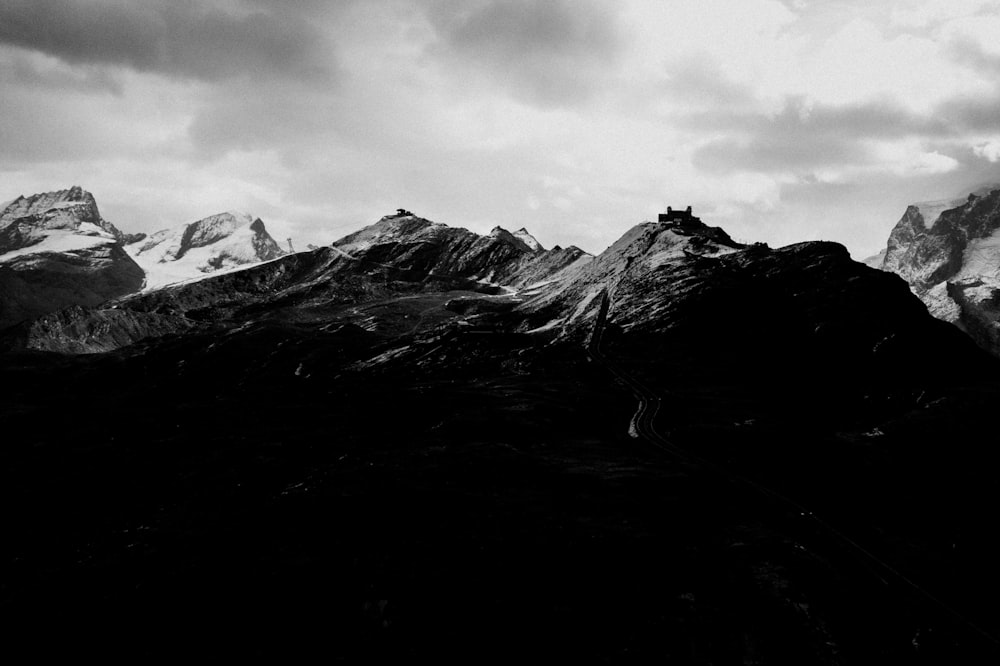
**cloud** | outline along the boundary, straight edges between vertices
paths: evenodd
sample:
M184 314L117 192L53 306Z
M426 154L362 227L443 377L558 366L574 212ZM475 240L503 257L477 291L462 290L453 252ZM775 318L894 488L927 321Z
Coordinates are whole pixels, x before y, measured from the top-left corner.
M992 163L1000 161L1000 138L996 138L973 147L973 151L975 155L983 158Z
M719 63L710 53L704 52L695 55L686 55L678 61L671 63L666 72L666 79L658 87L670 100L673 106L689 106L713 108L723 107L731 111L757 106L757 102L753 89L750 85L730 80Z
M951 19L969 16L1000 9L1000 3L996 0L923 0L919 2L909 1L899 3L893 7L890 16L890 21L892 25L908 29L933 27Z
M332 107L331 95L322 94L294 82L273 82L263 88L258 82L246 81L211 90L204 95L188 127L187 137L198 158L217 158L231 150L247 151L268 150L299 151L328 139L327 133L337 124L337 116Z
M0 172L12 195L80 183L91 188L126 230L149 231L233 207L246 207L294 232L297 244L326 242L401 206L446 223L488 232L494 225L531 228L545 245L575 243L598 252L633 224L667 205L694 205L706 220L744 238L776 244L822 236L877 249L908 201L954 195L967 182L995 180L1000 124L995 7L975 0L960 12L943 0L899 0L891 6L859 0L741 0L149 0L0 0Z
M1000 76L1000 52L989 52L977 39L967 35L956 36L950 43L950 54L960 63L967 65L989 76ZM1000 34L1000 19L992 25L995 34Z
M775 133L742 141L720 139L709 142L695 152L692 160L695 167L704 171L719 174L739 172L792 173L812 170L822 166L847 164L867 161L868 153L864 147L855 142L828 137L811 137L806 141L802 141L793 136Z
M956 133L962 132L987 133L1000 132L1000 92L990 95L960 95L944 101L934 110L933 115L949 126Z
M483 0L478 2L436 2L429 5L427 15L439 38L431 50L447 68L462 70L473 69L521 100L543 107L571 106L585 101L596 95L614 74L624 42L617 16L607 4L586 0Z
M692 164L703 171L721 174L742 171L806 175L820 169L874 165L885 156L874 147L917 137L946 136L951 130L938 120L911 113L891 102L877 102L839 106L816 104L800 98L794 98L787 101L781 112L775 115L728 113L693 114L686 116L686 122L702 130L724 130L727 136L703 143L692 155Z
M315 80L331 80L337 71L333 48L323 34L306 21L294 16L281 16L257 11L234 13L200 3L164 0L136 3L111 0L5 0L0 6L0 43L48 54L70 64L123 66L139 72L152 72L176 77L215 81L241 76L276 76Z
M52 57L16 49L0 47L0 82L9 88L44 89L71 92L83 92L97 94L112 94L120 97L123 93L122 78L106 68L89 66L71 67Z

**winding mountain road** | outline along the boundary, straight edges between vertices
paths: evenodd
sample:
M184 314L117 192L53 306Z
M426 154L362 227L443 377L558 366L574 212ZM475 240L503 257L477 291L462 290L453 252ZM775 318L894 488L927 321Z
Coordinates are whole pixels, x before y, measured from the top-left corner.
M588 346L588 352L595 361L606 368L632 392L637 401L637 408L630 421L628 432L631 437L644 439L654 446L663 450L685 462L693 461L688 453L674 445L656 429L656 418L661 409L662 401L658 395L634 376L624 370L605 355L601 348L606 327L608 313L610 306L610 298L605 290L601 296L601 302L597 319Z

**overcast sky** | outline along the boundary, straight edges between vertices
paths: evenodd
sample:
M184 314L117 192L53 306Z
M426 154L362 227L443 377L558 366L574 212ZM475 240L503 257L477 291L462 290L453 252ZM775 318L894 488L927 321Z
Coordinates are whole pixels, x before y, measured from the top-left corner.
M1000 0L213 0L1 0L0 5L0 200L79 184L94 193L105 216L127 231L154 231L232 208L262 216L275 238L325 244L402 206L436 221L484 232L495 226L528 227L545 246L575 244L595 253L666 206L694 206L697 215L742 240L761 240L777 245L820 238L841 241L858 257L877 252L908 202L951 196L1000 179Z

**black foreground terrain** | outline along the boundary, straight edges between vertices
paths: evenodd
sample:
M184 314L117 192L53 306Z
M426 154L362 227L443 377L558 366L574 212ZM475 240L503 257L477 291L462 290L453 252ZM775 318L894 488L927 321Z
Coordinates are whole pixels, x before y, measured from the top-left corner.
M13 332L15 342L1 358L4 445L0 450L5 538L0 591L9 651L44 657L320 659L345 662L779 664L992 664L998 660L997 551L992 532L997 497L994 416L1000 393L996 361L954 328L931 318L898 278L854 264L839 245L812 243L778 249L736 246L716 231L641 224L600 257L567 274L565 257L554 256L555 287L508 293L465 274L439 226L417 228L434 242L394 237L391 244L322 250L93 310L67 310ZM491 258L504 238L459 240ZM109 350L81 356L26 350L24 341L57 349ZM546 254L512 259L536 272Z
M808 403L821 393L813 386L798 395L782 384L789 368L775 366L773 376L701 364L699 382L669 399L657 421L677 443L714 463L684 461L626 433L636 400L580 347L541 348L531 336L466 333L439 349L435 372L409 364L369 372L364 382L343 366L352 358L370 355L372 341L352 330L332 334L291 326L267 326L229 339L179 338L103 356L10 355L3 357L9 439L3 450L5 547L3 613L52 632L32 649L63 654L270 656L306 655L355 662L424 658L458 662L564 659L594 663L990 663L995 645L976 630L997 627L995 552L989 533L996 493L987 438L996 388L976 383L920 397L894 392L876 412L895 415L878 430L837 431L846 421ZM795 497L899 572L897 577L792 507L740 480L746 476ZM667 384L654 365L644 364L644 377ZM611 342L608 355L636 365Z

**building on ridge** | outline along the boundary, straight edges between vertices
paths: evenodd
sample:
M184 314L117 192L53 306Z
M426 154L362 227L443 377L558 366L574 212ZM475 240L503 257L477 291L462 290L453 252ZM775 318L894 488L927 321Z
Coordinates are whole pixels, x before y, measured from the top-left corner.
M694 226L700 224L702 220L692 215L692 207L688 206L685 211L675 211L669 206L666 213L660 213L658 217L658 222L681 226Z

